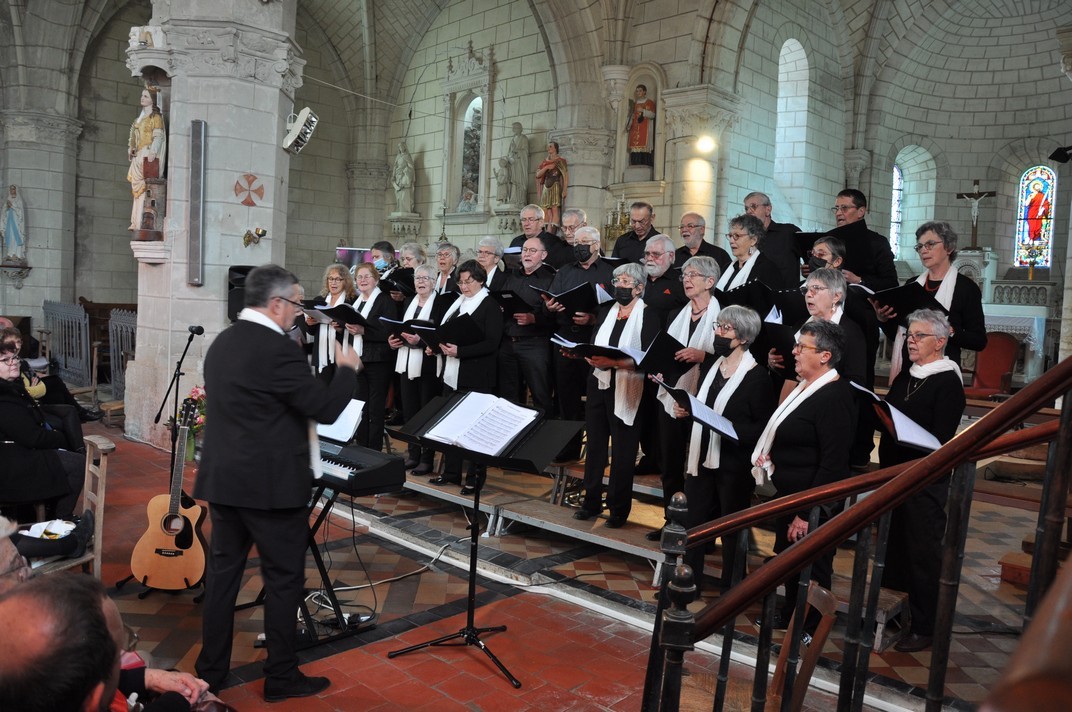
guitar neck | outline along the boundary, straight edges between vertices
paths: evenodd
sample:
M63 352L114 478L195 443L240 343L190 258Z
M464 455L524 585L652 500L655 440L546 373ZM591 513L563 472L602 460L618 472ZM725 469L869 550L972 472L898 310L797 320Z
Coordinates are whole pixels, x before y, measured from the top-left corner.
M179 512L185 461L185 455L189 433L189 426L182 425L178 429L176 444L174 463L171 476L170 491L169 514L174 516Z

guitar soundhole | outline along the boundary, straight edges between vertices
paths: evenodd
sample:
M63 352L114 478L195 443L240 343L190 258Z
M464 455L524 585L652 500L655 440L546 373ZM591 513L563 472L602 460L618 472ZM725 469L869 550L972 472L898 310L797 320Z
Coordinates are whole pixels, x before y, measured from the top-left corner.
M164 517L163 524L162 524L164 532L170 536L176 536L183 531L185 525L183 516L179 515L169 515Z

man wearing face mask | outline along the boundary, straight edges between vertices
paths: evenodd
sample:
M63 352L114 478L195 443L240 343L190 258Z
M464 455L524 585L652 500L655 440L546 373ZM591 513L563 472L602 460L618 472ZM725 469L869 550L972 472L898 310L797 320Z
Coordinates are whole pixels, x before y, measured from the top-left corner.
M804 256L797 249L794 234L802 231L799 227L791 223L779 223L771 220L772 206L769 196L760 192L751 192L744 199L745 212L760 219L764 226L765 232L762 249L764 255L773 260L781 273L786 286L798 284L800 280L800 265Z
M548 341L552 326L550 315L543 309L540 295L532 288L549 289L556 271L544 263L547 253L539 236L525 240L522 249L520 267L507 276L504 291L512 291L533 308L534 312L522 312L506 318L502 343L498 356L500 396L518 403L524 403L524 388L526 384L531 392L534 405L549 415L552 411L550 372L550 349Z
M611 294L613 266L600 257L600 235L596 227L582 226L575 231L573 248L576 261L561 268L551 282L550 291L555 294L561 294L581 284L598 285ZM583 421L585 417L583 398L590 366L583 360L567 358L556 348L553 353L556 395L561 419ZM545 303L545 307L554 317L554 331L569 340L579 343L591 343L595 313L567 313L564 307L553 299ZM579 459L583 432L579 432L555 458L556 463ZM563 221L567 222L569 216L564 214Z

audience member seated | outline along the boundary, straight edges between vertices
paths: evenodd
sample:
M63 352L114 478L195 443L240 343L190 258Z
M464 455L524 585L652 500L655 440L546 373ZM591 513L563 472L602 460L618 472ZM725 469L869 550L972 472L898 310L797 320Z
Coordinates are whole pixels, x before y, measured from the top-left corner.
M27 559L54 557L76 558L83 555L94 533L94 516L92 510L87 510L67 535L56 538L35 537L20 531L12 520L0 516L0 571L17 572L15 557L20 557L24 565L28 566ZM4 585L0 582L0 592L4 591Z
M0 474L0 502L12 505L46 503L46 518L70 518L82 489L85 462L84 447L81 452L76 452L80 445L62 431L49 426L39 404L27 393L20 375L20 359L11 345L0 345Z
M79 404L60 377L56 375L40 375L31 368L27 360L29 353L23 353L22 334L16 328L4 326L4 324L11 324L9 320L0 318L0 344L14 344L14 350L21 355L23 359L20 365L20 370L28 392L41 404L51 406L61 419L67 417L66 409L70 408L76 423L99 420L103 415L99 409L89 410Z

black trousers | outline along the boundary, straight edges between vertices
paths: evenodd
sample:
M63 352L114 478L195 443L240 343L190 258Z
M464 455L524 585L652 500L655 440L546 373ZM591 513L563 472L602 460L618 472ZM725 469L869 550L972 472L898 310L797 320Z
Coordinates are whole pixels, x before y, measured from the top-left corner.
M750 472L731 472L706 468L701 465L697 476L685 476L684 486L688 507L686 519L686 528L691 528L732 513L742 511L750 506L755 484ZM733 568L736 562L737 533L728 538L721 538L722 570L719 589L724 592L731 587ZM698 593L702 588L704 557L704 547L697 547L686 554L685 561L693 570Z
M632 486L639 440L638 427L627 425L614 414L614 384L606 390L599 390L595 376L590 376L588 381L586 427L588 438L584 480L585 494L582 506L586 511L598 513L602 510L603 478L609 455L610 461L609 483L607 487L607 505L611 516L628 517L632 503Z
M671 499L675 493L684 491L685 481L684 469L687 446L692 424L691 418L677 419L666 413L662 403L656 400L658 411L656 420L659 438L660 464L660 475L663 492L664 508L669 506Z
M355 435L357 444L380 452L383 448L386 402L391 376L393 372L393 362L386 361L364 362L364 367L358 372L355 397L365 402L362 418Z
M520 338L516 341L504 335L498 356L499 383L501 396L518 404L525 404L524 392L526 385L531 392L534 405L548 415L552 415L550 352L549 342L545 336Z
M68 442L68 449L77 452L84 452L85 446L79 410L76 406L57 404L43 404L40 407L47 423L55 430L59 430L66 435Z
M309 536L309 507L274 510L262 510L211 504L210 511L212 525L211 542L208 554L203 613L203 645L195 665L197 675L216 687L222 685L229 672L233 639L234 608L251 545L256 544L260 560L260 571L265 591L264 624L268 654L263 670L267 679L292 682L300 674L298 668L296 615L302 599L305 576L305 555Z
M811 579L823 587L829 590L831 586L835 548L831 548L812 564ZM786 620L794 612L798 597L798 588L801 577L797 574L790 577L785 583L785 604L782 610ZM776 555L789 547L790 543L787 536L788 527L793 519L791 515L777 519L775 526L775 538L774 551ZM805 630L810 633L814 633L820 618L817 612L813 610L806 620ZM820 512L819 527L829 518L825 512ZM805 515L802 519L808 520Z
M642 453L641 464L646 471L654 472L655 468L661 467L662 463L660 448L659 423L658 413L662 406L657 399L658 386L650 380L646 380L640 407L636 417L635 424L639 431L639 443Z
M936 617L942 554L941 545L946 526L946 506L950 479L944 478L922 491L892 511L883 586L908 593L912 620L911 632L919 635L932 636Z
M400 397L403 419L407 422L435 397L441 393L443 387L441 381L435 377L435 357L426 357L425 366L431 363L431 369L422 369L422 376L410 380L405 374L401 374L400 383ZM434 459L434 450L411 444L408 447L408 459L417 460L422 463L431 464Z
M555 373L555 387L559 409L559 417L564 420L585 421L584 397L591 368L583 359L566 358L557 349L552 356ZM584 433L583 428L573 437L560 453L562 459L579 459Z

